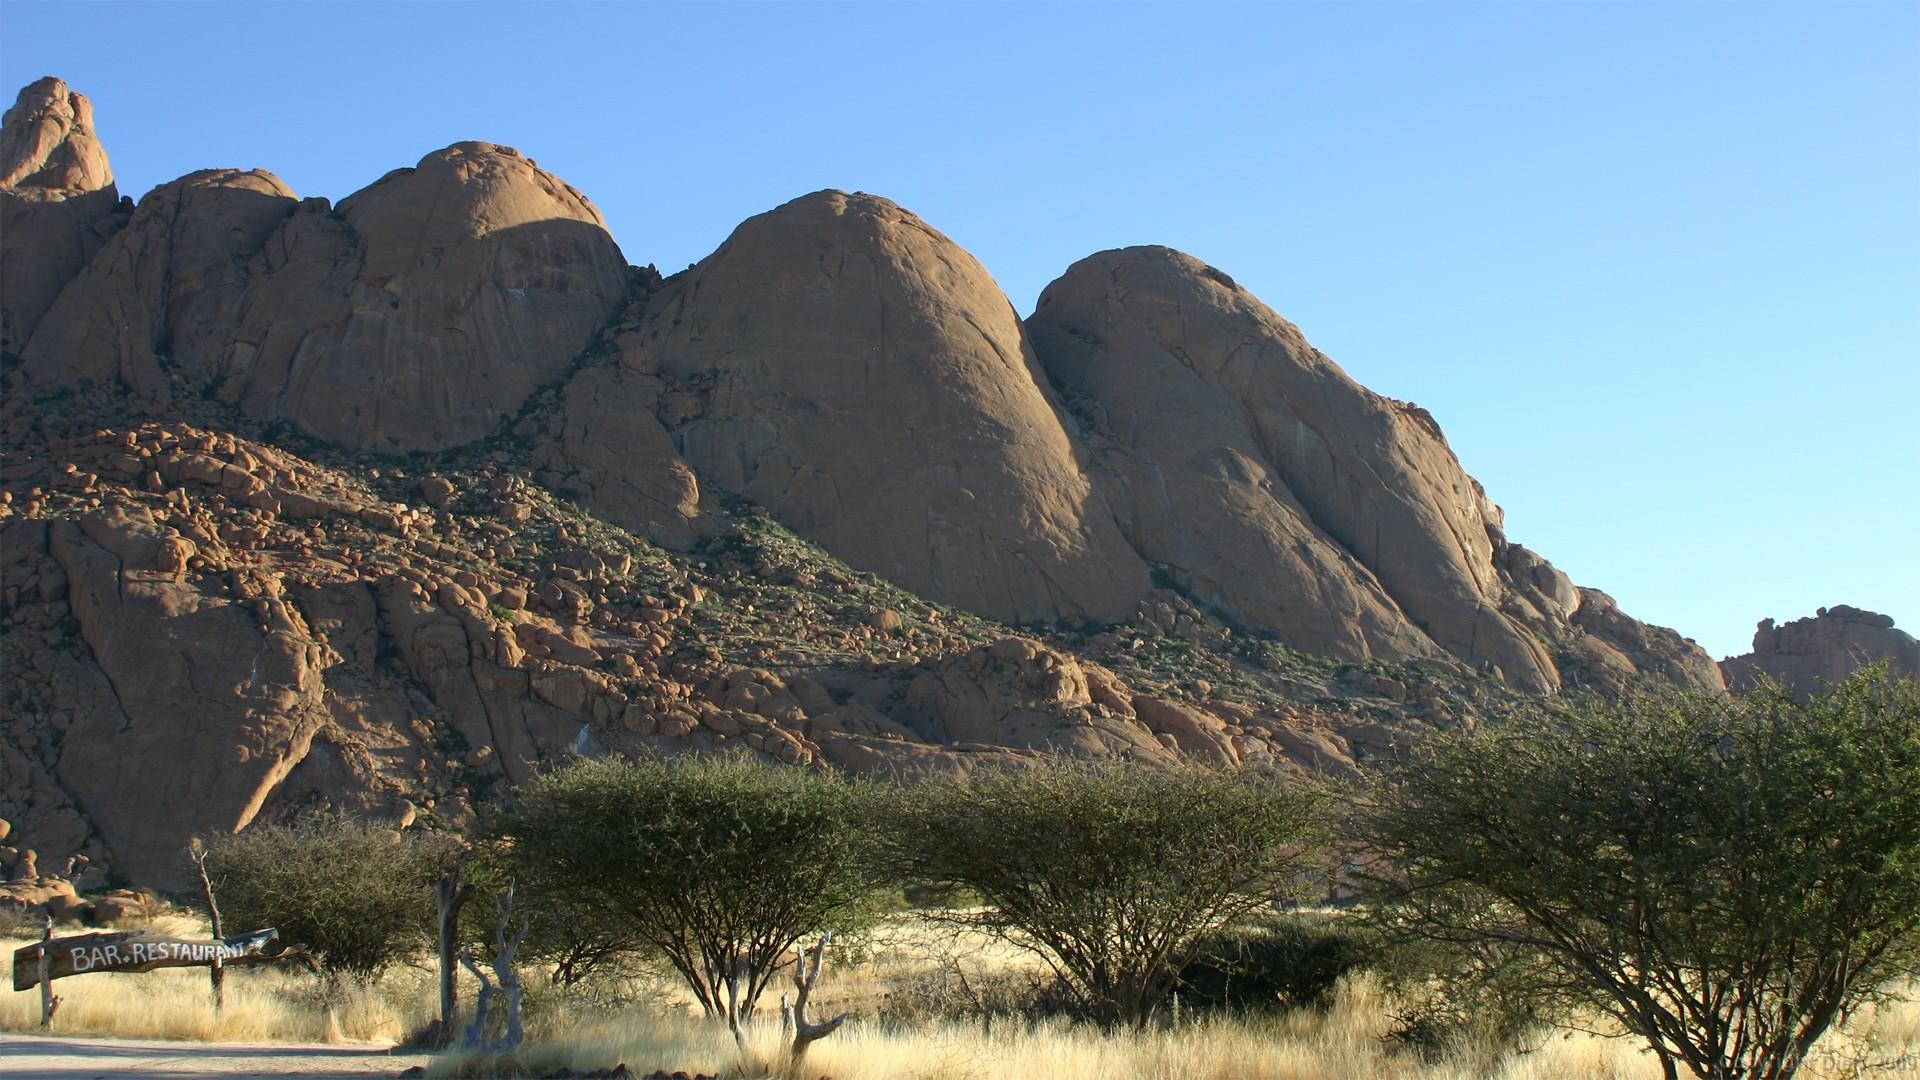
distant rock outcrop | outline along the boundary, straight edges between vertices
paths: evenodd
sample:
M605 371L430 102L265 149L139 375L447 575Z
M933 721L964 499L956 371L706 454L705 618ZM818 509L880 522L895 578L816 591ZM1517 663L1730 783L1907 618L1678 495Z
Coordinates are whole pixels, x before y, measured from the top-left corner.
M1763 676L1801 694L1819 693L1840 682L1861 666L1884 661L1895 678L1920 679L1920 640L1896 628L1892 617L1845 605L1819 608L1816 615L1779 625L1767 618L1757 625L1752 652L1720 661L1729 688L1739 691L1751 689Z
M55 299L124 219L129 208L120 204L105 151L94 130L91 104L59 79L47 76L24 88L0 124L0 349L20 352Z
M63 292L25 353L28 373L40 384L120 381L163 406L173 392L212 392L258 417L284 417L311 434L347 447L392 450L439 449L480 438L518 409L532 390L563 372L626 295L626 266L597 212L577 192L510 148L467 141L428 155L414 168L396 170L331 210L324 199L300 200L270 172L207 169L162 186L142 200L131 221Z
M719 249L653 301L649 337L661 370L681 391L661 406L680 451L705 483L746 496L848 561L932 597L1012 621L1121 618L1148 590L1148 573L1115 526L1105 501L1081 472L1073 446L1047 397L1021 322L984 268L953 242L886 199L825 190L744 222Z

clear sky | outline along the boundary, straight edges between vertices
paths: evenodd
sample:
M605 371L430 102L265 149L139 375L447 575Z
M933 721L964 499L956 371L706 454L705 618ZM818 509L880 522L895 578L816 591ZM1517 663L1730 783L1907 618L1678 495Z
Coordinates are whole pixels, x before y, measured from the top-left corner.
M1776 3L852 4L45 4L0 2L0 73L7 90L55 73L89 96L123 193L134 194L201 166L267 167L302 195L343 196L449 142L476 138L517 146L598 204L629 260L674 271L708 254L741 219L825 186L896 199L979 256L1022 313L1070 262L1103 248L1155 242L1183 249L1230 272L1372 389L1429 407L1468 469L1507 511L1508 532L1639 617L1680 629L1718 656L1746 650L1756 619L1798 617L1839 602L1880 610L1920 633L1920 3Z

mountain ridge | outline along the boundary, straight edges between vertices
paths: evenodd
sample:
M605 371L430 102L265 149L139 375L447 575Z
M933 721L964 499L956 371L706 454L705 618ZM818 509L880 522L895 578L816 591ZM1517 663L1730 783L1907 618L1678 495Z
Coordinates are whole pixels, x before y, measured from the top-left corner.
M340 200L300 199L269 173L209 169L157 187L135 205L26 182L2 190L9 306L0 416L0 657L7 661L0 815L18 835L0 857L155 883L177 881L185 837L320 808L446 824L585 741L626 753L746 746L774 761L914 773L1026 761L1041 751L1338 772L1365 768L1407 732L1575 686L1617 694L1647 679L1724 693L1722 670L1678 633L1640 623L1504 536L1498 508L1460 467L1430 414L1362 388L1225 273L1167 248L1118 249L1071 266L1024 321L978 262L927 223L879 196L816 191L746 221L705 260L670 278L628 264L587 198L508 147L463 141ZM24 90L0 145L61 161L83 111L63 82L43 79ZM78 214L97 245L68 244Z

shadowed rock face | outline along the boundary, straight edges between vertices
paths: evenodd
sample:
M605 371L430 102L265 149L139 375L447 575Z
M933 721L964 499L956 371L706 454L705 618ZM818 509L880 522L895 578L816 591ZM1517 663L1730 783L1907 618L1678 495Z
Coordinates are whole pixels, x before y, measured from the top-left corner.
M273 174L260 170L200 170L149 192L122 228L63 291L25 351L27 373L37 382L52 385L121 382L146 399L165 404L175 389L170 366L187 377L200 376L226 351L244 302L252 268L269 236L279 230L298 203L290 189Z
M1845 605L1819 609L1815 616L1777 625L1769 618L1757 625L1752 652L1720 662L1730 689L1749 690L1765 677L1799 694L1819 694L1867 664L1884 661L1895 678L1920 679L1920 640L1896 628L1892 617Z
M1497 667L1515 686L1546 692L1559 684L1551 658L1527 625L1501 607L1509 590L1494 560L1502 539L1499 512L1462 470L1426 411L1368 392L1307 343L1297 330L1220 272L1174 250L1150 247L1103 252L1077 264L1045 291L1029 324L1046 369L1067 394L1082 399L1105 438L1101 458L1110 499L1126 508L1128 535L1148 559L1168 564L1188 586L1245 621L1334 656L1421 656L1440 650L1471 663Z
M222 394L258 415L284 415L315 435L349 446L412 449L446 447L479 438L517 409L534 388L560 374L617 306L626 289L626 265L598 213L578 193L509 148L467 141L429 155L414 169L398 170L341 203L337 213L304 215L292 221L266 253L270 276L253 298L222 368Z
M91 104L59 79L46 76L23 89L0 123L0 348L21 351L55 298L124 218L106 154L93 129Z
M258 417L284 417L315 436L349 447L406 450L442 448L477 439L518 408L532 390L564 370L626 293L626 266L598 214L579 194L511 149L484 143L459 143L391 174L329 211L323 199L302 202L271 173L208 169L162 186L144 198L130 223L65 291L26 354L29 374L39 383L116 379L163 403L175 388L210 389Z
M1115 526L1105 501L1080 471L1074 447L1045 392L1021 323L986 271L953 242L885 199L827 191L804 197L743 223L723 246L651 305L649 334L662 374L698 392L680 397L668 418L681 452L706 483L747 496L844 559L925 594L1007 620L1122 617L1148 590L1147 571Z

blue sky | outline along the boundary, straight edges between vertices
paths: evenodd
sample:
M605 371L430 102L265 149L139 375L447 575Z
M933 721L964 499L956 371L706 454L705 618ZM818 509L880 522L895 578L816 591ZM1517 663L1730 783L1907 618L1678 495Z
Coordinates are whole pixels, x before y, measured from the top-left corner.
M1754 622L1851 602L1920 626L1920 2L1818 3L814 4L0 4L0 77L8 89L56 73L90 96L123 193L134 194L201 166L267 167L302 194L339 198L451 141L479 138L517 146L595 201L630 260L673 271L708 254L741 219L823 186L872 191L897 200L976 253L1023 312L1070 262L1105 247L1162 242L1230 272L1373 390L1426 405L1508 518L1508 532L1639 617L1681 629L1717 656L1746 650Z

